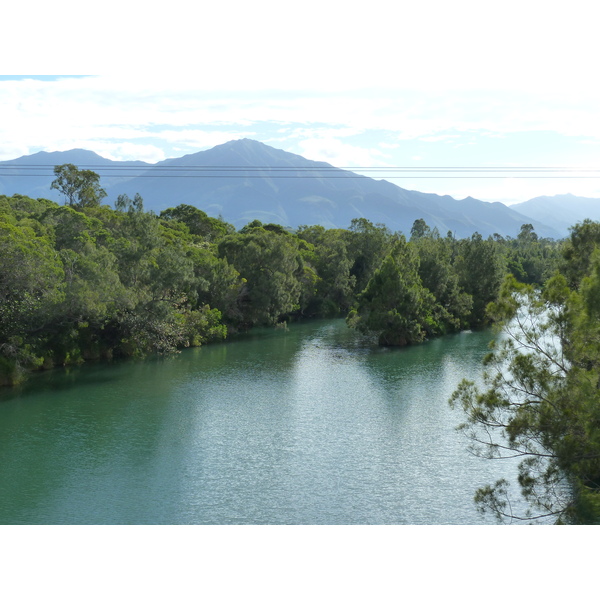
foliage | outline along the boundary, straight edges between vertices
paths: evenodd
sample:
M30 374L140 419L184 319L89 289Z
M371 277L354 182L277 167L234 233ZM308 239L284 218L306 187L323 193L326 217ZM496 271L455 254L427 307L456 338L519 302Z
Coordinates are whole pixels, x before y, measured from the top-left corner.
M0 384L17 384L23 377L25 370L40 365L40 359L32 346L39 338L39 332L48 316L54 314L64 297L64 272L58 256L47 240L36 236L34 230L25 225L8 223L0 217L0 256L2 260L0 274Z
M344 231L333 229L327 230L322 225L299 227L298 237L307 243L302 252L305 263L311 266L311 273L315 275L314 292L307 301L306 313L310 315L327 316L334 316L347 313L353 301L353 292L356 281L355 276L351 275L352 261L349 255L349 249L344 237Z
M218 246L219 255L235 267L243 279L244 283L237 300L240 316L240 326L245 327L256 325L268 325L276 323L284 316L300 308L300 300L302 284L301 278L304 273L304 267L297 241L292 237L257 226L248 228L242 232L225 237Z
M424 219L420 218L420 219L415 220L411 229L410 236L411 241L420 239L431 234L431 230Z
M221 220L210 217L203 211L195 207L189 205L181 204L174 208L168 208L160 213L161 219L170 220L175 220L184 223L188 228L190 233L210 242L216 242L228 234L234 233L235 229L230 225Z
M520 282L541 286L553 275L560 258L560 244L554 240L539 238L531 224L523 224L515 240L511 238L505 239L500 236L494 238L498 245L499 250L503 255L509 271Z
M589 272L590 264L594 249L600 245L600 223L587 219L571 228L571 235L564 245L562 249L563 262L560 269L567 279L569 285L573 288L577 288L583 279Z
M498 301L489 308L503 324L504 334L486 360L485 389L481 392L473 382L463 381L451 398L452 405L462 407L468 419L460 428L470 436L474 453L492 458L521 457L518 481L521 493L529 503L531 509L524 515L512 515L508 481L502 480L478 490L475 498L482 511L491 511L499 518L537 519L548 516L561 523L590 523L600 521L600 324L597 301L600 291L600 253L596 248L588 260L588 272L574 290L563 275L558 274L548 280L541 292L531 285L520 283L511 275L505 279Z
M56 189L65 197L65 201L68 205L79 209L98 206L106 195L106 191L99 185L100 177L97 173L90 170L81 170L73 164L65 164L54 167L54 173L57 177L51 184L51 189Z
M96 358L164 352L221 339L237 330L301 318L350 314L348 321L363 331L376 332L382 344L413 343L467 326L472 322L471 306L479 292L469 281L469 265L495 253L485 244L469 253L471 245L448 237L443 239L422 220L414 224L411 241L365 219L354 219L347 230L304 225L296 233L274 223L250 222L238 232L229 224L211 217L197 207L181 204L158 215L145 211L142 196L119 195L112 208L100 203L104 195L97 175L67 164L56 168L57 179L51 185L65 195L66 207L44 199L0 196L0 382L17 383L29 369L76 363ZM492 290L481 302L494 299Z
M404 238L400 236L389 255L384 260L380 268L376 270L365 289L359 296L357 305L348 318L348 323L360 331L377 333L380 344L400 346L422 341L432 328L435 297L423 286L418 273L419 260L413 246L407 244Z
M467 327L473 304L473 298L461 287L458 274L454 264L455 240L448 238L442 238L435 232L430 232L428 228L425 232L418 236L413 242L419 256L419 275L423 284L436 298L435 317L439 329L438 333L447 333L460 330ZM411 240L415 238L413 226L413 236Z
M455 262L455 268L458 275L459 284L463 291L470 295L473 303L471 311L468 317L468 324L472 327L482 327L490 322L486 310L487 305L496 298L506 269L501 252L497 244L492 239L484 240L480 234L476 233L469 238L458 241L457 246L457 256Z
M137 195L133 202L124 196L118 198L116 211L101 206L61 206L46 200L34 200L20 196L0 199L0 384L17 384L29 369L76 363L87 359L120 355L142 355L149 352L170 352L178 348L223 339L228 332L221 311L208 305L210 300L220 301L219 288L234 286L240 275L227 264L224 269L212 268L221 261L213 253L197 244L185 225L181 227L169 220L162 221L154 215L143 211L143 200ZM214 293L201 299L200 294L211 286ZM221 287L217 281L221 274L225 281ZM208 282L201 276L209 272Z
M345 233L348 255L352 263L349 274L354 278L355 286L355 293L359 293L364 290L375 271L381 264L383 260L389 253L397 236L393 235L388 228L380 224L375 225L364 218L352 219L349 230Z

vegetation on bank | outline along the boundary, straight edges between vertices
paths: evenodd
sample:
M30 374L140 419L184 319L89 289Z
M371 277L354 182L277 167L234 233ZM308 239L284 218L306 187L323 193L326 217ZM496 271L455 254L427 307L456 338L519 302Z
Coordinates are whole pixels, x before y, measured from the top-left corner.
M530 226L524 226L516 239L492 238L485 240L477 234L462 240L430 230L422 219L415 222L409 238L363 219L354 219L347 230L305 225L293 233L278 225L253 221L240 230L191 206L180 205L156 214L144 210L142 197L119 196L113 208L100 203L105 196L97 174L67 164L55 168L56 178L52 185L64 195L65 204L17 195L0 199L0 385L18 384L28 371L78 363L90 359L164 352L224 339L228 334L256 326L319 316L347 316L348 325L377 336L382 345L412 344L433 336L486 324L486 304L495 299L504 275L509 271L525 283L542 283L557 265L558 245L550 240L539 240Z
M519 459L519 490L531 506L526 514L514 515L511 509L510 483L503 479L479 489L475 497L481 510L493 512L500 520L513 519L534 521L541 518L552 518L558 523L581 524L600 523L600 224L587 220L572 228L571 236L562 246L562 260L557 271L541 287L518 281L515 276L506 277L496 300L489 305L488 312L505 330L487 359L483 390L470 381L463 381L452 396L451 404L462 408L468 419L461 427L472 441L472 450L477 454L491 458L515 457Z

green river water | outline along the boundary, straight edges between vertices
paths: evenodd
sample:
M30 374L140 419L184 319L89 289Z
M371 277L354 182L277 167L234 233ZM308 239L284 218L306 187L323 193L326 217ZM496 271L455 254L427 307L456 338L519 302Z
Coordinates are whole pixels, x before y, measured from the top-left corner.
M488 461L470 456L465 438L454 430L463 414L448 407L448 398L463 377L479 379L482 359L494 334L490 332L462 333L403 349L380 349L346 327L343 319L294 324L287 329L261 330L222 344L188 350L172 357L91 365L36 374L21 389L0 389L0 524L493 524L493 518L479 516L472 500L476 487L503 477L514 478L515 466L508 461Z

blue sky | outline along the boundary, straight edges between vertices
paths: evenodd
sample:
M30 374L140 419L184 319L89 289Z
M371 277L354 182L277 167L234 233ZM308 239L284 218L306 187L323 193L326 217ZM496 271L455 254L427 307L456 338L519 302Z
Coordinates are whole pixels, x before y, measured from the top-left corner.
M567 5L524 0L490 4L465 0L450 2L305 2L288 9L281 2L263 1L202 6L187 2L172 2L168 11L139 2L105 2L102 10L80 18L80 26L64 24L61 15L76 14L78 3L61 0L49 7L41 7L25 38L16 29L4 46L24 49L0 80L0 161L43 150L90 149L110 159L156 161L209 148L244 136L339 167L379 167L372 176L387 177L402 187L463 198L469 195L485 200L520 201L543 194L572 193L600 198L600 172L582 170L600 168L600 101L595 60L597 56L594 2L574 0ZM564 167L568 170L551 173L522 172L525 167ZM10 7L9 16L16 22L28 19L26 8ZM478 168L477 172L430 172L427 167ZM77 77L50 75L58 73L96 73ZM398 175L391 167L414 169ZM39 73L43 76L19 77L20 73Z

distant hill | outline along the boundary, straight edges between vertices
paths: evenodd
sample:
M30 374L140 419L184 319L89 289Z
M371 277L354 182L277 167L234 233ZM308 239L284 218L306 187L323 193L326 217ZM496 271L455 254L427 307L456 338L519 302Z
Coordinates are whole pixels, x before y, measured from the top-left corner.
M450 231L458 237L466 237L477 231L485 237L492 234L516 237L523 223L532 223L539 236L559 238L559 232L542 221L520 213L498 202L489 203L470 198L456 200L451 197L406 190L386 181L376 180L274 148L254 140L244 139L225 143L208 150L160 162L153 165L139 161L123 162L105 159L89 151L43 152L0 163L0 194L11 195L15 193L60 200L56 192L49 187L54 177L50 166L70 162L82 168L90 168L101 174L101 183L108 193L106 201L112 204L119 194L125 193L132 197L138 192L144 199L145 208L157 212L183 203L196 206L215 218L219 216L239 228L253 219L277 223L294 228L300 225L320 224L327 228L348 228L353 218L363 217L375 223L384 223L393 231L400 231L408 235L415 219L423 218L431 228L437 227L442 236Z
M522 203L511 205L512 209L529 218L540 221L559 232L561 238L569 235L569 228L587 218L600 221L600 198L593 198L581 197L569 194L551 196L542 196L534 198Z
M44 151L7 161L0 161L0 194L6 195L21 194L36 198L41 197L61 202L59 192L50 188L50 184L55 178L53 171L53 166L69 163L74 164L83 169L91 169L101 174L101 185L108 191L110 186L120 182L134 174L138 175L153 165L139 161L114 161L102 157L91 151L80 149L50 152ZM127 174L123 178L123 167L128 169Z

